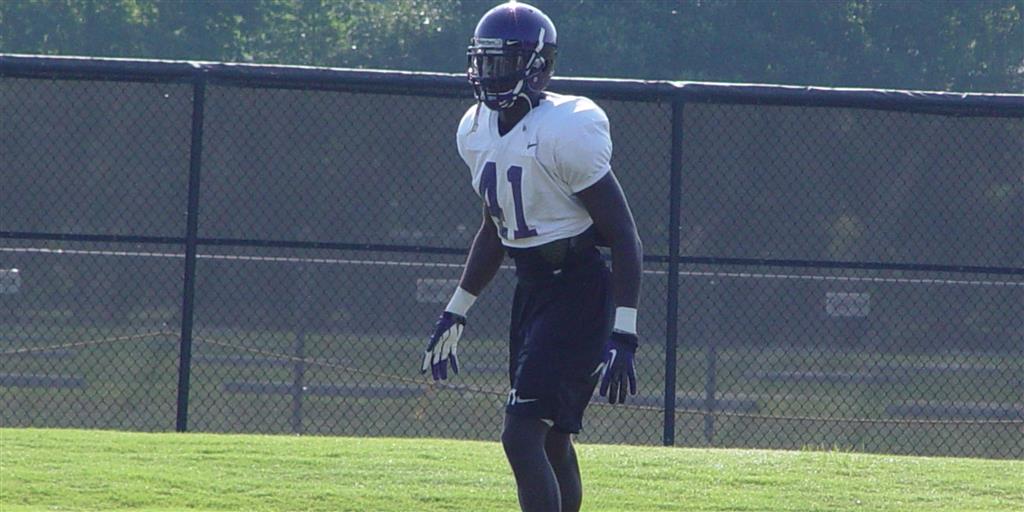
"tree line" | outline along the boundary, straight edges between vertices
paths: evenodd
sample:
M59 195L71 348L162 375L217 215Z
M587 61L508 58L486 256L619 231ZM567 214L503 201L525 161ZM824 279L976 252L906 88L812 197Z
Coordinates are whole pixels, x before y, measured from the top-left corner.
M570 76L803 84L815 85L999 92L1024 91L1024 0L662 0L640 1L592 0L534 0L555 21L560 37L559 75ZM478 18L498 0L203 0L13 0L0 3L0 52L245 62L455 72L465 69L464 48Z

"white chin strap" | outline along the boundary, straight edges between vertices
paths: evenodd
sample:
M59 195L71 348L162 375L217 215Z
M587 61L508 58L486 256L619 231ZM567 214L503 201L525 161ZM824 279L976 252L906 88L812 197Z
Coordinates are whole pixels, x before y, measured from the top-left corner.
M529 101L528 95L523 91L525 82L525 80L520 80L515 88L505 93L499 93L503 95L507 94L511 95L509 100L499 101L499 107L504 109L512 107L519 98L524 98Z

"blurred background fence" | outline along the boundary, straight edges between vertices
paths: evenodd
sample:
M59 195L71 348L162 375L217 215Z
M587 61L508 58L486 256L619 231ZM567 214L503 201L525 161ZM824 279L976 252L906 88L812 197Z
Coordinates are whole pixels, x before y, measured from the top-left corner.
M435 385L418 374L421 350L461 271L463 258L479 221L478 201L454 144L455 126L473 98L463 78L449 75L238 65L0 55L0 426L74 427L152 430L497 438L506 392L506 334L513 275L506 266L473 309L463 345L464 372L448 384ZM615 148L613 164L633 207L647 253L640 322L640 395L627 406L592 405L581 441L770 448L832 447L877 452L1024 458L1024 95L957 94L689 83L560 79L551 89L593 97L609 114Z

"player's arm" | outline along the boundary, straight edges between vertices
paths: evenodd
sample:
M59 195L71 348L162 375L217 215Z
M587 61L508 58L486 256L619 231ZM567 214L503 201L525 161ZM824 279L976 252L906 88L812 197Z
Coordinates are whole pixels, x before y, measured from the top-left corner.
M636 321L642 270L643 248L636 229L635 222L623 192L614 174L610 171L595 183L577 193L591 217L599 233L610 246L612 258L612 282L615 306L615 323L612 335L607 345L600 388L601 397L607 395L610 403L624 403L627 391L631 394L636 394L636 379L633 359L638 343Z
M637 232L634 219L624 194L613 172L608 172L605 176L589 187L577 193L591 217L600 235L609 245L612 257L614 301L617 308L637 309L642 272L642 245Z
M593 221L598 232L610 246L612 254L614 299L617 308L627 308L635 313L637 307L641 275L642 249L634 221L623 192L611 168L612 145L609 121L604 111L586 99L578 99L571 115L560 120L560 124L552 128L552 135L547 139L542 139L537 151L538 159L554 170L576 197L580 199Z
M474 296L478 296L494 277L504 259L505 252L492 219L489 214L485 205L482 212L482 221L470 248L468 257L460 280L459 289L463 290Z
M435 330L427 345L421 367L421 374L430 369L434 380L447 380L449 363L453 372L458 373L457 345L466 322L466 314L478 296L494 277L504 258L504 250L495 226L484 206L481 224L470 248L459 285L435 326Z

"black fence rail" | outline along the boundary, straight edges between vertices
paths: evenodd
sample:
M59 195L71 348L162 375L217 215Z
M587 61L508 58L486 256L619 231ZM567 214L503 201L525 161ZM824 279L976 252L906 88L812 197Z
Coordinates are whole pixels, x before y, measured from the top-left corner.
M0 426L66 426L128 429L497 438L506 390L506 329L513 275L505 267L472 311L462 350L465 371L449 384L434 384L418 375L420 352L434 320L455 286L478 219L478 202L453 144L456 122L473 100L463 78L451 75L201 63L0 55ZM594 98L611 117L615 170L631 201L647 254L641 312L640 393L627 407L593 404L581 437L584 441L775 448L832 447L879 452L1021 458L1024 452L1024 95L934 93L749 85L560 79L552 89Z

